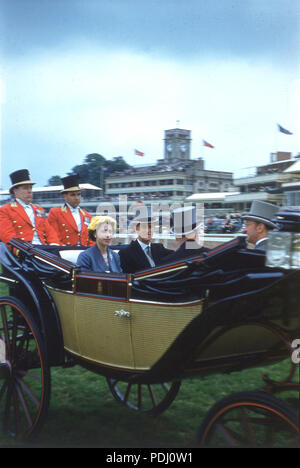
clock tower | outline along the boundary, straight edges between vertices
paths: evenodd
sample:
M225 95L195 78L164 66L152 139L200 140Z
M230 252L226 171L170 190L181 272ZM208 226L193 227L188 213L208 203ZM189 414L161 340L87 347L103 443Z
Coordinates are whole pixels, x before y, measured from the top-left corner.
M176 128L175 129L165 130L164 147L164 160L167 162L172 162L180 160L184 161L186 160L190 160L191 132L192 131Z

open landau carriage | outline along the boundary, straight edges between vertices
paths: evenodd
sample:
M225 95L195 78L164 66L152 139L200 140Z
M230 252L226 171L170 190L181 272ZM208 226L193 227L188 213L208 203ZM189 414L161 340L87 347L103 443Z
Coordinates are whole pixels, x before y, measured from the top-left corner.
M287 211L277 217L279 229L270 240L267 256L261 251L245 249L245 238L239 237L197 257L139 272L133 275L85 272L52 248L38 248L17 239L11 240L9 248L4 244L0 244L1 280L8 293L0 299L0 436L27 437L35 435L41 428L46 416L50 399L50 367L79 364L105 376L115 400L133 409L157 414L165 410L176 397L182 380L192 376L204 376L210 373L229 372L276 362L291 357L293 341L300 338L300 265L298 249L299 214ZM230 396L213 407L205 419L197 437L197 444L207 446L220 431L228 445L252 445L251 435L241 437L241 426L247 409L247 426L254 421L264 427L289 431L292 437L299 435L298 410L273 395L280 390L299 390L299 383L292 383L291 373L284 382L267 381L269 391L238 393ZM233 411L242 411L243 418L232 417Z

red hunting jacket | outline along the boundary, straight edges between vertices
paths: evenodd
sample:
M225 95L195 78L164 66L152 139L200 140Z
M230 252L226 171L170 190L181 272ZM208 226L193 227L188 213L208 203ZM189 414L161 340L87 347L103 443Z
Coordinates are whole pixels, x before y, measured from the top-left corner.
M35 228L32 224L24 208L16 201L0 206L0 241L7 243L13 238L17 238L32 243L35 229L42 244L50 244L54 243L59 244L59 239L54 229L50 225L47 220L46 214L43 208L37 205L31 204L34 211L35 221Z
M48 220L50 224L55 230L58 236L60 243L64 245L78 245L89 246L94 245L94 242L89 239L88 234L88 226L92 217L88 212L80 208L79 209L81 220L81 231L79 232L76 222L68 206L64 204L64 206L52 208L49 213Z

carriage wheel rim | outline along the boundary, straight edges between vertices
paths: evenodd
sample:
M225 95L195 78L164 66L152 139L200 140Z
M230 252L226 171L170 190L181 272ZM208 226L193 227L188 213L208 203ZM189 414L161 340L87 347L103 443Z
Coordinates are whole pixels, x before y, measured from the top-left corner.
M26 438L32 435L41 422L41 417L45 412L45 406L48 407L47 388L45 381L46 366L43 352L40 346L40 339L31 318L28 317L20 302L13 300L0 301L0 319L2 336L5 347L6 361L1 363L6 375L2 386L0 380L0 414L3 419L0 430L5 435L14 438ZM24 321L21 326L18 322L20 319ZM29 366L30 358L34 367ZM26 367L26 357L28 361Z

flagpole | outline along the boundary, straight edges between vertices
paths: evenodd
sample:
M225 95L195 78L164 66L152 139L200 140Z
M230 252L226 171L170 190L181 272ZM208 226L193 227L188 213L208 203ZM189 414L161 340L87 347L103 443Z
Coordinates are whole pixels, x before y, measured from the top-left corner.
M277 155L278 151L278 132L279 134L278 124L276 124L275 135L275 152Z

